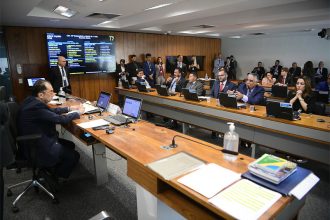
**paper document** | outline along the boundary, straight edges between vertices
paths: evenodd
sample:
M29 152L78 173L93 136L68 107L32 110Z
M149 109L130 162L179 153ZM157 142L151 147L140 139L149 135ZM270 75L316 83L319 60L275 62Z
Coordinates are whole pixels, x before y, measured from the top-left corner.
M236 181L240 179L241 174L232 171L228 169L222 167L216 164L211 163L197 170L178 179L178 183L179 182L188 187L208 198L212 197L219 192Z
M313 173L311 173L303 180L294 188L290 191L289 195L293 195L295 197L300 200L302 198L307 194L310 190L319 180L319 178Z
M91 111L96 110L99 108L87 103L83 103L83 106L85 110L84 113Z
M187 173L200 167L205 165L206 164L202 161L196 158L195 157L184 152L181 152L148 164L147 165L150 169L157 173L165 179L167 180L172 179L181 175Z
M278 200L281 198L281 194L278 193L265 188L245 179L242 179L227 188L211 199L209 201L217 207L237 219L257 219L266 211Z
M83 128L87 129L85 128L90 128L100 126L107 125L110 123L102 119L97 119L99 120L96 120L85 122L78 124L79 127Z

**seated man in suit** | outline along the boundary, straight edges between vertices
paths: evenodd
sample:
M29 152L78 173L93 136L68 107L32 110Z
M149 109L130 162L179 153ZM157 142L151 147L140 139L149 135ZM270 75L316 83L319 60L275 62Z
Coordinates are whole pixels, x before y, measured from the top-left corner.
M237 85L227 80L228 76L228 74L225 68L221 68L218 73L218 79L214 82L213 87L212 87L210 96L214 98L218 98L220 92L226 93L229 91L235 90L237 89Z
M64 92L71 94L70 75L68 68L66 65L66 58L63 56L58 56L58 64L56 67L52 67L49 74L50 83L51 83L54 89L54 92L57 93L60 91L60 87L62 87Z
M146 81L146 77L145 77L143 69L139 69L137 75L137 79L135 83L137 84L138 83L146 85L146 88L148 89L152 88L151 87L147 80Z
M52 100L54 93L52 85L47 80L38 80L34 85L32 89L32 96L27 97L23 102L18 113L17 123L18 125L18 135L27 135L37 133L42 135L42 136L38 143L38 150L37 155L39 166L47 168L58 177L68 178L76 164L78 163L80 155L74 148L75 146L73 142L59 138L56 129L56 124L66 124L75 119L79 119L84 110L80 105L61 108L48 108L47 103ZM27 147L22 144L22 152L25 157L29 158L29 153ZM73 110L77 110L77 112L67 114L63 114Z
M256 73L258 75L258 79L261 80L265 75L265 70L263 66L262 67L262 62L259 61L257 67L255 67L252 71L252 73Z
M174 92L181 92L182 88L185 88L186 84L186 80L183 76L182 78L182 70L179 68L175 68L174 71L174 77L168 77L166 80L166 85L169 91L169 92L173 93Z
M292 76L288 73L289 71L287 67L283 67L281 70L281 74L277 80L276 85L285 86L292 86L293 84Z
M197 73L193 72L189 74L189 77L188 82L186 86L187 89L192 92L196 92L198 96L201 96L203 92L203 84L199 81L197 81Z
M324 62L322 61L320 61L318 66L319 67L315 68L315 72L314 79L316 86L319 82L326 81L327 78L326 78L328 74L328 69L324 67Z
M253 105L260 105L264 104L264 92L265 92L264 88L258 85L258 76L253 73L249 73L246 82L240 84L237 91L236 98L238 100L240 100Z

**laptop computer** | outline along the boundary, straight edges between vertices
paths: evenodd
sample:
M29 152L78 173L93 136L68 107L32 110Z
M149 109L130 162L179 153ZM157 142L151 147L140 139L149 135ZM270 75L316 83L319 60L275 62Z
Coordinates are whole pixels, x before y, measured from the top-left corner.
M272 96L277 97L286 98L288 93L288 87L286 86L273 85L272 88L271 93L272 91Z
M134 121L137 121L139 117L142 105L142 99L135 98L127 96L126 95L122 113L123 114L112 115L114 116L108 116L103 119L113 124L118 126L121 125L131 123Z
M168 91L167 87L164 85L156 84L155 86L158 94L162 96L173 96L177 94L174 92L172 92Z
M220 105L224 106L225 107L234 108L238 109L239 108L245 108L246 106L246 104L244 103L238 103L235 95L230 95L226 93L219 93L219 99Z
M85 112L83 113L89 114L106 111L110 102L111 96L111 94L106 92L101 91L98 98L96 105L96 106L91 105L87 104L84 105L87 105L83 107L85 107Z
M155 89L147 88L146 89L146 84L142 82L143 83L136 83L137 88L139 92L151 92L155 91Z
M36 77L34 78L27 78L27 82L29 87L34 87L32 86L36 83L34 82L38 82L36 81L43 79L41 80L45 80L45 78L41 77Z
M291 104L290 103L280 102L271 101L267 101L266 106L266 112L267 116L269 116L283 119L290 120L299 120L300 118L299 114L298 112L294 112Z
M130 85L128 80L123 80L122 78L121 83L122 81L122 87L126 89L130 89L131 87L131 85Z
M188 89L187 88L183 88L181 92L184 96L185 99L188 100L199 101L206 100L201 98L197 95L197 93L196 92L192 92Z

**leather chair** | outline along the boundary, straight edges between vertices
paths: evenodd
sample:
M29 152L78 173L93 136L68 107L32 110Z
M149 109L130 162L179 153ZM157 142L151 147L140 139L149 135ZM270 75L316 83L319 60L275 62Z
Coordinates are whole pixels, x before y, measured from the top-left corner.
M4 102L6 99L6 88L4 86L0 86L0 102Z
M7 103L9 115L9 123L10 123L9 127L11 138L16 142L15 147L17 147L13 150L16 155L16 162L19 163L24 159L20 155L22 151L19 146L24 142L24 146L28 146L28 151L29 155L28 158L24 158L27 165L32 168L32 179L13 185L8 187L7 196L12 196L12 189L23 185L28 184L24 190L24 191L19 194L16 198L12 204L12 212L18 212L19 210L17 204L24 194L28 192L33 187L38 193L39 189L40 189L46 193L52 199L54 204L58 203L58 200L54 194L54 189L50 187L45 186L51 186L48 179L44 168L38 166L38 161L36 155L37 149L38 147L36 143L41 138L41 134L34 134L22 136L17 136L17 127L16 123L18 110L19 108L19 104L15 102L9 102ZM41 173L43 175L41 178Z

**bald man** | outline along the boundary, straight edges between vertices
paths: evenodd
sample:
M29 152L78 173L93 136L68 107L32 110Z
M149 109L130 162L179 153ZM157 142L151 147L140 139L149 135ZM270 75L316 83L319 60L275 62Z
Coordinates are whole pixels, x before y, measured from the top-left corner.
M66 58L63 56L59 56L58 59L58 63L56 67L52 67L49 76L49 78L52 85L55 93L59 93L58 92L60 89L60 87L63 87L63 90L67 93L71 94L70 76L69 71L66 65Z

